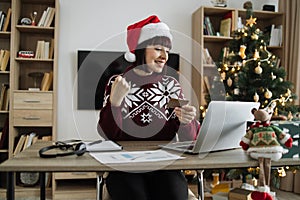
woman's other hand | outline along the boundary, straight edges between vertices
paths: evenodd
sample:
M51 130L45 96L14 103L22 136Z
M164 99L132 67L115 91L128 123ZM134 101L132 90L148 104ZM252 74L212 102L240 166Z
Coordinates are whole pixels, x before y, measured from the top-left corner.
M189 105L185 105L181 107L176 107L175 109L175 113L181 123L187 124L191 122L191 121L195 119L196 115L196 108L193 106Z

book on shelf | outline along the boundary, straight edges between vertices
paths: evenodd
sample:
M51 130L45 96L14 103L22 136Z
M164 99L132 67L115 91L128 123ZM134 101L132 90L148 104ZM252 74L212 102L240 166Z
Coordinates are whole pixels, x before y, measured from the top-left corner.
M54 51L54 39L52 38L50 42L49 56L49 59L53 59Z
M14 156L21 152L22 151L29 147L33 144L38 140L38 135L35 133L33 132L29 134L20 134L22 135L18 138L16 138L17 144L14 150L13 154Z
M53 21L55 13L55 8L51 7L49 7L45 10L44 10L42 15L37 25L37 26L42 27L50 27Z
M203 78L204 86L204 92L206 93L210 93L210 90L211 88L208 76L204 76Z
M18 140L17 144L13 153L13 156L15 156L22 151L26 138L26 135L24 134L22 134Z
M51 7L49 7L49 10L46 17L44 26L46 27L50 27L53 21L55 13L55 8Z
M45 72L41 82L41 91L49 91L49 90L51 87L53 79L53 72L51 71L49 72Z
M204 27L206 27L207 33L207 35L216 35L215 30L212 24L209 16L205 16L204 19Z
M6 70L8 66L10 55L10 51L8 50L4 50L2 51L1 49L0 56L2 56L0 59L0 70L2 71L6 71Z
M202 53L203 51L203 64L213 64L214 63L212 58L209 52L208 48L203 48Z
M4 149L8 147L8 133L9 119L10 118L6 117L2 130L2 135L0 139L0 149Z
M222 19L220 22L220 32L221 36L230 37L231 33L231 29L232 19L230 18L225 18L227 19Z
M2 108L1 109L5 111L8 111L9 109L10 95L10 88L8 87L5 92L4 95Z
M271 26L266 28L266 29L270 29L270 38L268 47L269 46L282 46L282 25L275 26L277 25L273 24Z
M52 49L52 43L53 43L51 39L51 42L46 41L42 40L41 40L37 41L35 56L36 59L49 59L51 55L52 58L53 53L51 47Z
M26 135L25 144L24 142L23 150L24 150L32 145L33 138L36 136L36 133L32 132L32 133Z
M6 32L7 31L9 30L9 27L11 15L11 8L8 8L7 14L3 25L2 31Z
M4 23L6 16L6 14L2 11L0 11L0 31L2 31Z
M7 103L8 105L9 95L9 84L7 83L2 83L1 85L0 100L0 110L8 110L8 106Z
M45 19L47 14L47 10L44 10L42 15L37 25L37 26L41 27L44 26Z

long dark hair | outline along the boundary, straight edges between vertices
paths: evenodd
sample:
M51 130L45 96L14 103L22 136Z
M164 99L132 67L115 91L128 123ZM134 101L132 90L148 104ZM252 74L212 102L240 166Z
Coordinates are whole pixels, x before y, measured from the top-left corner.
M168 37L162 36L159 36L155 37L145 41L138 45L135 51L136 60L133 64L133 66L144 71L148 72L145 59L145 50L147 46L152 45L160 45L166 47L170 49L172 48L172 44L170 39ZM165 67L164 70L165 72Z

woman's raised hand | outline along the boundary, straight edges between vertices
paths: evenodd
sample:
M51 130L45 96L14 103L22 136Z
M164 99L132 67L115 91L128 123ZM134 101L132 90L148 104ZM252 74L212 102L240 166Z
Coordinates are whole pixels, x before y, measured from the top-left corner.
M116 106L120 106L125 96L129 93L130 89L130 85L126 80L126 79L121 76L118 76L115 80L112 85L111 91L110 98L111 105Z

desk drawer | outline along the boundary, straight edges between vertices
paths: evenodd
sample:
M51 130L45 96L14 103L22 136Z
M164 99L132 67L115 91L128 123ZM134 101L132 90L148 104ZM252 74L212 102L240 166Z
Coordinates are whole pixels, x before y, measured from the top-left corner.
M19 109L21 110L14 110L13 113L13 120L14 126L31 126L35 127L52 126L52 110L23 110Z
M23 92L14 92L13 96L14 104L13 108L16 109L52 109L52 97L53 97L52 93L30 92L25 93Z

